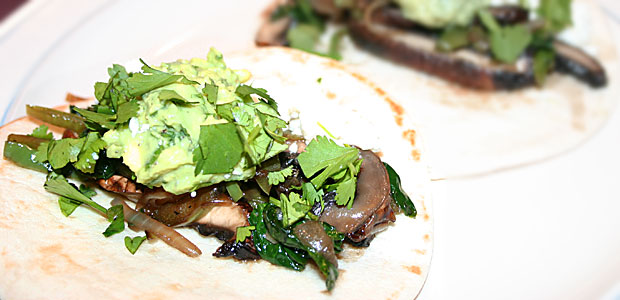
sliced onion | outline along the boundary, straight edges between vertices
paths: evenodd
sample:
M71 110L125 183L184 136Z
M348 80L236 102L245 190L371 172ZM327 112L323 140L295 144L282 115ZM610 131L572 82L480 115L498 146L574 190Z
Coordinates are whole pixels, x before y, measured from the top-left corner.
M124 217L128 224L137 230L141 231L144 230L156 236L167 244L191 257L196 257L202 254L200 249L172 228L167 226L143 213L136 211L127 205L123 199L116 198L111 201L112 206L118 205L122 205L123 209Z

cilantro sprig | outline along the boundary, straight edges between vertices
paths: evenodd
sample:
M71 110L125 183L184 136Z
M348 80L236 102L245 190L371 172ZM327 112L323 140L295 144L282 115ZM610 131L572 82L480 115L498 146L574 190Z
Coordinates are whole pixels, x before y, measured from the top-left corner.
M356 188L356 177L358 173L361 162L359 158L359 150L354 147L337 145L334 141L322 136L318 136L308 144L305 152L301 153L298 158L300 166L305 175L310 178L312 183L317 190L325 186L328 191L335 190L337 194L336 201L338 205L345 205L350 208L352 205ZM324 184L331 178L333 182L327 185Z
M271 19L276 20L285 17L289 17L294 20L293 25L287 32L286 37L291 47L314 54L338 60L342 59L340 52L340 43L346 32L345 28L336 32L331 36L327 51L321 51L317 49L321 35L325 32L326 27L324 18L320 16L314 11L310 0L295 0L280 6L273 13Z
M341 146L325 136L317 136L297 158L303 174L311 180L303 184L287 194L281 193L278 199L271 197L269 202L280 208L282 212L282 223L288 227L304 217L314 217L309 213L316 202L321 204L321 212L324 208L323 195L327 192L336 191L335 201L337 205L351 207L354 201L357 183L357 177L361 164L359 156L359 149L349 146ZM292 166L281 170L268 173L269 184L278 184L285 181L285 178L292 175Z

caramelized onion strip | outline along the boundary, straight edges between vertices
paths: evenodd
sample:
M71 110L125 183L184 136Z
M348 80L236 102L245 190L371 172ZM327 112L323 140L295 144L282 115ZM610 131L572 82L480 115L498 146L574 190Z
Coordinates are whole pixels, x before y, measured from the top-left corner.
M123 208L124 217L128 224L137 230L146 231L154 235L172 247L191 257L196 257L202 254L200 249L172 228L167 226L143 213L137 211L128 206L125 201L119 198L114 198L111 203L113 206L122 204Z

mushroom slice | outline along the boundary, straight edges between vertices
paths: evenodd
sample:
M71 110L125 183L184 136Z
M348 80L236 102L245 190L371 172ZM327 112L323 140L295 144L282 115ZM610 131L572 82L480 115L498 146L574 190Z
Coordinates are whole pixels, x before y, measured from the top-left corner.
M490 56L468 49L463 49L448 53L439 52L435 50L436 44L435 38L426 34L398 29L374 22L352 21L348 27L354 42L359 46L375 54L399 63L461 85L476 89L487 90L512 90L534 85L535 81L531 58L525 56L519 59L515 64L509 65L495 63Z
M340 232L345 233L350 240L358 242L373 234L373 230L375 226L391 221L395 221L395 217L390 205L391 199L389 178L386 170L380 159L372 151L364 150L359 153L363 160L360 169L358 179L355 199L351 209L333 204L326 207L319 220L327 223L333 226Z
M578 79L589 84L591 87L603 87L607 85L607 75L602 65L597 60L580 49L561 41L557 40L553 43L556 53L556 65L555 67L558 72L566 73L574 76Z
M233 256L239 259L255 259L259 257L250 238L242 242L236 242L236 228L250 225L248 219L251 208L246 203L234 202L220 187L207 187L194 192L177 196L160 190L144 195L150 200L138 202L144 205L143 210L154 219L172 227L194 227L202 236L214 235L225 242L213 255L219 257Z

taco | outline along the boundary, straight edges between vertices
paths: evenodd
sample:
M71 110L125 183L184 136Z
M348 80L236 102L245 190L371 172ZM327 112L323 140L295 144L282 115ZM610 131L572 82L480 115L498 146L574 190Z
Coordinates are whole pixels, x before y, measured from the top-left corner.
M109 69L111 80L94 85L98 101L85 110L71 105L71 113L38 114L45 108L29 107L29 114L72 129L65 130L52 126L56 139L32 116L16 120L0 128L0 138L6 140L1 168L0 228L4 242L0 247L0 299L49 298L215 298L219 299L348 298L414 298L420 291L428 273L432 249L432 225L428 170L424 162L426 156L409 116L395 121L392 101L380 90L331 61L291 49L267 48L228 56L225 64L221 54L212 49L207 60L178 61L153 68L144 63L142 73L129 73L117 64ZM170 165L182 160L180 148L189 135L201 138L191 151L193 161L190 174ZM199 121L180 124L193 118L187 107L215 108ZM164 148L151 151L139 147L153 141ZM167 128L145 120L162 115ZM210 147L216 147L223 158L214 161ZM261 161L255 165L249 162L263 150ZM259 130L240 128L250 121ZM252 139L266 141L267 147L251 143ZM345 180L356 180L352 193ZM237 143L242 143L241 154L234 154ZM155 134L156 140L144 139L146 133ZM319 165L314 172L308 170L315 160ZM154 176L158 168L168 170ZM213 133L217 138L204 142ZM125 138L129 148L119 142Z
M564 152L581 144L604 124L616 103L612 96L616 93L618 78L618 59L614 39L610 36L608 19L598 6L590 1L541 1L530 10L515 5L489 6L489 1L424 1L406 0L384 1L343 1L365 7L365 15L325 5L334 1L300 1L289 1L273 13L292 17L302 5L292 10L281 9L292 3L311 3L316 13L303 16L310 21L289 23L289 27L307 30L310 23L324 22L325 32L315 47L337 49L333 43L339 28L346 27L349 34L342 39L339 52L322 51L324 55L340 58L355 71L365 75L386 90L407 111L415 111L419 116L419 122L429 133L427 144L433 155L434 177L457 177L482 174L539 161ZM494 32L504 32L505 42L494 42ZM519 36L530 42L518 45ZM289 32L284 37L300 37ZM288 39L282 39L285 44L294 45Z

